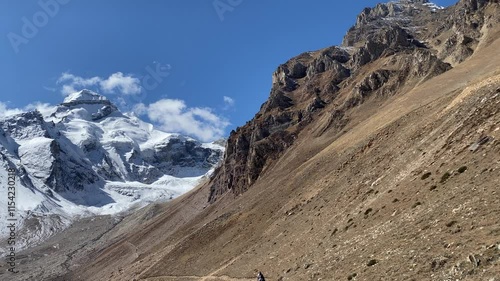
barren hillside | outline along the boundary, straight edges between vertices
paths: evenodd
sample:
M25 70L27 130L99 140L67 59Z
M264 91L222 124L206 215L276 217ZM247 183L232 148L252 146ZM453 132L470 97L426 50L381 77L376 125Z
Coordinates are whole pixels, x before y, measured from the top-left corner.
M19 275L26 280L144 280L152 281L190 280L255 280L257 269L271 280L500 280L500 34L498 1L462 0L454 6L443 10L433 10L423 1L400 1L364 10L340 46L302 54L280 66L273 75L274 83L269 99L252 120L230 134L223 163L211 179L191 192L167 204L150 206L122 219L95 228L96 222L82 222L26 254L23 266L32 268L31 275ZM59 259L47 257L57 245L59 251L68 254ZM103 216L99 221L111 220Z

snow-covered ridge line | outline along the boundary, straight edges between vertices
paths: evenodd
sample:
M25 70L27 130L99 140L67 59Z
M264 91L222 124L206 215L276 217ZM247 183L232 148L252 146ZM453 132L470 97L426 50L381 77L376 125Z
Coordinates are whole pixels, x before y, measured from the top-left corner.
M437 5L437 4L430 2L428 3L423 4L428 7L434 11L439 10L445 9L445 7Z

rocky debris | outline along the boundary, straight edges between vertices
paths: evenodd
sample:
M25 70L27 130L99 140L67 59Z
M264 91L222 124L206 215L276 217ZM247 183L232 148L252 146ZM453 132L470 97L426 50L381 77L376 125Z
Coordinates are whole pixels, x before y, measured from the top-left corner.
M481 262L481 260L477 257L474 255L470 255L469 254L468 259L472 264L475 267L479 267L479 266Z
M355 280L356 276L357 278L357 273L354 273L350 274L347 278L347 280Z
M436 271L441 269L446 265L449 260L449 257L444 256L440 256L436 258L431 262L431 269L432 271Z
M488 136L482 136L479 140L470 146L469 149L471 152L475 152L483 145L487 143L490 139Z

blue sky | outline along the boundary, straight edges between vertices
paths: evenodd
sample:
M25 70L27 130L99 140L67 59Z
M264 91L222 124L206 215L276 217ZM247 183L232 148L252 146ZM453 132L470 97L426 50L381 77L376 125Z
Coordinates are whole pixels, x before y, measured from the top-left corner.
M283 0L191 0L35 0L31 1L1 0L0 5L0 33L2 37L0 44L0 81L2 86L0 112L28 106L38 102L45 104L57 104L63 100L63 92L85 88L96 90L118 103L125 110L135 110L148 121L148 109L164 105L172 111L165 115L170 118L185 117L180 119L208 123L204 130L214 130L212 135L176 128L176 130L207 140L213 137L226 136L229 131L251 119L269 95L272 73L278 65L303 52L339 44L348 28L355 22L356 15L365 7L374 5L381 1ZM158 117L151 120L165 130L171 129L167 120ZM447 6L457 2L449 0L434 0L438 5Z

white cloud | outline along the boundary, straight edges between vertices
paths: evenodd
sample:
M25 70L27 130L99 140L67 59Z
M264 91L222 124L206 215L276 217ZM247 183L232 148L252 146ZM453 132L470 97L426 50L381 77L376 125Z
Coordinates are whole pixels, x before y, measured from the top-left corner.
M8 106L6 103L0 102L0 117L4 117L13 115L18 114L24 112L20 109L16 108L8 108Z
M126 95L133 95L141 93L141 87L139 79L130 75L125 75L121 72L117 72L112 74L106 79L97 76L89 78L85 78L71 74L71 73L66 72L61 74L56 84L60 85L63 95L68 95L84 88L90 88L94 87L103 92L104 93L115 93L117 92Z
M147 106L143 104L139 104L134 107L134 112L140 115L146 113L150 120L158 124L159 128L168 132L174 132L192 136L203 141L212 141L223 137L225 128L231 124L224 118L215 114L211 108L188 107L183 100L173 99L163 99Z
M47 103L36 102L28 105L23 108L23 112L37 110L44 116L46 116L52 114L57 108L57 106L54 106Z
M51 92L55 92L58 90L55 88L51 87L43 86L43 90L44 89Z
M7 104L6 103L0 102L0 117L5 117L14 115L19 114L25 112L37 110L44 116L49 114L53 112L54 111L56 107L51 105L47 103L42 103L38 102L30 104L22 108L9 108Z
M235 105L235 100L232 98L227 96L223 96L224 105L223 109L226 110L230 109L231 108Z
M148 107L144 104L142 103L138 103L140 104L136 104L132 109L132 112L136 114L137 115L143 115L147 114Z
M118 72L113 74L107 79L100 82L101 89L105 92L109 93L114 92L116 88L122 93L126 95L132 95L137 94L141 92L140 79L130 76L124 76L122 72Z
M73 74L65 72L66 73L62 73L56 83L57 84L62 86L61 91L64 95L68 95L77 91L80 89L92 87L97 85L103 80L99 77L85 78L73 75Z

